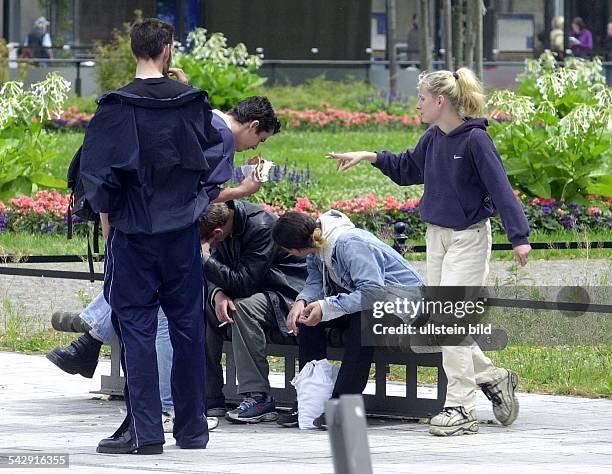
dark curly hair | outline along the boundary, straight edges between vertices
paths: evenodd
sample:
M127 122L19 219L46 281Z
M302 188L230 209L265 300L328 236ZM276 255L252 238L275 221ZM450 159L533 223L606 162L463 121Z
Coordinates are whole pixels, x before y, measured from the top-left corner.
M261 96L254 96L245 99L236 104L233 108L228 111L228 114L242 124L257 120L260 122L257 128L257 134L263 131L275 134L280 131L281 125L277 118L270 102L267 97Z

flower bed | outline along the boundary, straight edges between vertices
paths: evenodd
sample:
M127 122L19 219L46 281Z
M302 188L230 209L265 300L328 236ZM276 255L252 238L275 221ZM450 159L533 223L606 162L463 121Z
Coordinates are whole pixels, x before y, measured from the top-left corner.
M385 128L390 129L405 127L414 127L422 125L421 119L418 114L394 114L386 111L368 112L360 112L341 109L331 107L328 103L322 102L319 109L294 110L287 108L281 108L276 111L278 117L288 128L311 131L326 130L361 130ZM52 113L48 128L59 131L63 130L84 131L92 118L93 114L79 112L75 106L70 106L62 114ZM489 114L490 118L499 121L508 121L510 117L498 110L494 110Z
M566 203L552 199L527 199L521 201L532 232L537 231L612 229L612 197L603 197L589 196L592 205L588 206L572 203ZM332 203L329 207L344 212L358 226L383 235L390 233L390 224L400 220L408 224L407 233L411 236L424 235L426 224L421 220L418 210L420 200L414 199L402 202L392 196L380 197L370 194L363 198L340 200ZM268 211L281 215L288 211L296 211L307 212L316 217L327 209L319 209L306 197L300 197L292 207L284 207L278 204L263 205ZM500 217L496 214L492 219L492 229L494 233L505 233ZM517 199L521 199L517 192Z
M65 233L67 229L67 212L70 199L69 195L62 195L56 191L39 191L34 197L22 196L11 198L6 205L0 201L0 232L10 231L15 232L40 233L51 233L58 232ZM86 224L76 216L72 216L75 233L85 232Z
M84 131L91 120L93 116L93 114L79 112L75 106L71 106L61 113L51 112L51 119L48 125L49 129L61 130L68 129L76 131Z
M291 206L280 203L258 203L268 211L281 215L288 211L306 212L316 217L330 208L336 209L346 213L357 226L368 229L382 236L390 236L391 224L397 221L402 221L408 224L408 235L413 236L423 235L425 231L425 223L420 219L418 211L419 199L400 201L391 196L380 197L371 194L361 198L338 200L324 209L320 208L307 197L298 197ZM539 198L524 200L522 203L532 231L579 230L612 229L612 198L589 196L590 206ZM33 197L24 196L11 198L6 205L0 201L0 231L39 233L66 232L66 215L70 197L54 191L40 191ZM492 228L495 233L504 233L499 215L492 218ZM74 215L75 232L83 232L87 225Z
M286 123L289 128L293 128L309 130L332 129L356 129L381 128L379 127L392 128L421 125L421 117L415 114L409 115L399 115L391 114L385 111L373 112L357 112L333 108L327 103L320 103L321 109L294 110L286 108L277 110L277 115L281 121Z

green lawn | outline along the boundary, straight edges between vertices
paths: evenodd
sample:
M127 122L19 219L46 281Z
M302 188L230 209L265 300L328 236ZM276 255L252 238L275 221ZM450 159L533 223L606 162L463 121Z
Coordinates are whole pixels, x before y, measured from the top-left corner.
M513 370L519 374L519 391L563 395L571 395L595 398L612 398L612 345L590 346L572 346L538 347L512 345L501 351L486 352L497 367L505 367ZM434 368L421 367L416 377L420 383L431 384L437 382L437 372ZM393 364L390 369L389 380L398 381L405 381L405 368Z
M21 255L85 255L87 250L87 244L85 238L81 236L74 236L73 239L68 240L65 234L37 234L23 233L5 232L0 234L0 255L14 255L18 257ZM99 241L102 247L103 242Z
M302 132L293 130L282 132L262 144L257 150L266 158L282 165L286 162L297 163L300 170L310 166L315 184L312 189L312 197L319 202L327 203L338 199L358 197L373 193L381 196L392 195L399 199L404 197L411 198L421 196L421 186L401 187L396 185L374 168L365 163L356 168L345 173L336 173L334 163L325 159L325 154L330 151L378 150L387 149L398 152L415 145L421 132L421 130L389 131L335 132ZM62 151L52 165L53 172L58 176L65 176L67 168L74 153L83 140L83 133L63 133L61 140ZM235 166L243 164L256 152L251 151L235 154Z

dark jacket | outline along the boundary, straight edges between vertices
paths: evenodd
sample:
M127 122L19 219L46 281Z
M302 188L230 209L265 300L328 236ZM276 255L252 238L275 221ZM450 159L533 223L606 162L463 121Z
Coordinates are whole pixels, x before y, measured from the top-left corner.
M277 217L258 206L244 201L228 201L229 206L234 208L234 217L232 233L216 247L204 265L204 274L209 284L209 294L212 299L216 288L219 288L232 299L248 297L256 293L266 293L273 307L279 327L284 334L288 334L285 319L298 294L303 288L307 275L305 259L291 255L283 249L274 244L272 237L272 229Z
M108 213L111 226L127 234L155 234L183 229L193 224L217 195L215 187L231 178L232 167L223 153L221 137L211 124L212 112L205 92L190 88L174 98L162 99L143 97L123 91L112 91L101 96L96 113L88 127L83 144L80 169L86 196L95 212ZM217 181L213 182L206 178L215 175ZM222 167L226 172L214 172Z
M436 126L430 127L421 138L413 150L408 150L398 155L387 151L380 152L374 165L399 185L424 184L424 191L419 208L421 217L424 221L436 225L457 230L464 229L494 214L498 210L509 240L513 246L528 243L529 227L520 203L514 194L507 177L500 157L486 129L488 124L486 119L470 119L447 135Z

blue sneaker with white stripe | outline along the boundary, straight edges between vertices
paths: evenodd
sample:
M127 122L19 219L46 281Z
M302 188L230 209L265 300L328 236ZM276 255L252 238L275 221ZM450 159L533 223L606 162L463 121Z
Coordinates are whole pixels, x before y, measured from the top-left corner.
M244 398L236 409L227 412L226 417L227 420L234 423L254 423L274 421L278 418L274 400L270 395L264 394L252 394Z

